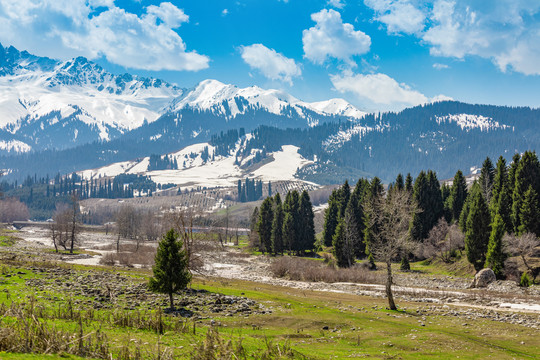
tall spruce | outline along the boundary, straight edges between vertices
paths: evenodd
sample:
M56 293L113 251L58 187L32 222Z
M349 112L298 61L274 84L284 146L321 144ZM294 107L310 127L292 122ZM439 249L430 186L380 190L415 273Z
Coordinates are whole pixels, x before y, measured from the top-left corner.
M363 202L365 203L364 209L369 209L369 211L364 211L364 235L365 253L373 262L373 258L370 253L370 244L373 243L375 234L378 234L382 225L376 215L380 210L379 205L381 204L381 200L384 196L384 189L380 179L378 177L374 177L370 183Z
M182 241L177 233L171 228L163 237L159 243L155 258L155 264L153 267L153 276L149 282L149 289L155 292L169 294L170 309L174 309L173 293L185 288L191 280L191 274L188 268L188 257L186 251L183 247Z
M300 218L299 209L299 196L298 191L295 190L287 193L286 199L284 203L284 210L285 214L284 221L284 232L283 230L284 242L289 250L298 253L300 249L299 232L300 232L299 225L299 216Z
M540 236L540 212L538 200L538 195L530 184L529 187L523 197L522 203L519 214L519 219L518 236L526 233L533 233L537 236Z
M440 184L435 173L430 170L427 174L423 171L421 171L415 182L413 192L413 199L422 211L414 214L410 229L411 238L417 241L421 241L427 238L429 232L437 222L444 215L444 207L441 194Z
M333 237L333 251L338 267L342 268L346 268L351 267L354 262L354 253L351 239L347 232L348 225L347 220L351 221L350 214L346 214L339 222Z
M351 193L350 186L347 179L344 183L340 188L338 193L339 199L339 216L340 220L344 216L347 205L348 204Z
M451 213L452 217L452 221L456 222L460 220L459 219L462 209L467 197L467 189L466 180L462 173L459 169L455 175L453 181L450 194L449 200L449 206Z
M538 195L540 191L540 164L535 152L526 151L521 158L515 172L515 182L513 192L512 219L515 233L518 233L521 225L521 220L520 215L525 195L529 188L532 187L536 196L536 201L538 204Z
M283 229L284 215L283 206L280 201L276 203L274 212L274 216L272 224L272 231L271 236L272 250L274 254L283 254L284 250L283 235Z
M403 190L405 185L404 186L404 181L403 176L400 172L396 178L395 185L395 186L397 190Z
M410 173L408 173L405 180L405 189L410 193L412 193L413 189L413 179Z
M264 254L265 252L272 253L272 243L271 239L272 235L272 226L274 218L273 209L273 198L267 197L262 203L260 207L259 214L259 220L257 225L260 241L260 251Z
M325 213L323 229L323 244L328 247L332 245L333 237L336 228L339 221L339 213L340 205L337 194L337 190L334 190L329 198L327 210L326 208Z
M466 233L467 229L467 221L471 206L476 193L480 193L481 195L481 190L480 186L477 181L474 181L472 186L463 205L461 213L459 219L459 226L463 233Z
M313 207L308 193L305 189L301 195L299 201L299 233L300 243L299 250L303 252L313 250L315 243L315 231L314 218Z
M481 170L480 176L478 180L485 200L489 204L491 200L493 185L494 181L495 171L493 164L490 158L487 156L483 163Z
M509 184L508 179L508 169L504 157L500 156L497 162L496 167L492 190L492 196L489 205L491 217L493 220L497 214L500 214L505 227L505 229L511 229L510 215L511 207L510 198L508 188Z
M519 163L521 159L521 154L517 153L513 156L511 165L510 166L508 170L508 189L509 189L511 193L513 193L515 186L515 177Z
M491 225L491 230L486 257L486 261L484 266L492 269L498 279L502 279L504 276L504 263L507 257L504 251L503 246L503 242L502 240L505 233L505 225L502 218L499 214L496 214L493 221Z
M481 190L474 192L472 201L468 213L466 225L467 229L465 236L465 248L468 260L474 267L477 272L482 269L486 260L486 255L490 233L490 217L487 205Z

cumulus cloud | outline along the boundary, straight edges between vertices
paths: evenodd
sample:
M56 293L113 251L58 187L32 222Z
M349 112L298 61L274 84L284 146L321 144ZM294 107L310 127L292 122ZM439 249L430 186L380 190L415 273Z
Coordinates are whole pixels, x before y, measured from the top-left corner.
M168 2L146 7L146 12L139 16L115 6L113 0L57 0L53 1L21 0L16 2L8 0L0 0L0 40L31 52L56 58L67 58L81 55L92 59L104 57L112 63L126 67L150 70L184 70L197 71L208 67L209 58L194 51L188 51L184 42L175 30L190 19L187 15L174 5ZM99 11L94 11L98 8L106 8Z
M540 75L540 2L527 0L501 0L495 1L457 0L364 0L365 4L375 11L374 20L384 23L390 33L401 33L414 34L425 44L430 47L431 55L462 59L468 56L476 56L489 59L503 72L512 70L528 75Z
M352 56L365 54L369 51L371 44L371 38L363 32L355 30L353 25L347 23L343 23L340 13L334 10L325 9L311 15L312 20L317 23L314 27L304 30L302 38L305 57L316 64L321 64L331 58L341 60L354 67L357 64L352 60Z
M416 7L408 0L365 0L364 3L375 11L375 19L385 24L389 33L402 33L411 34L418 33L423 30L426 17L422 10Z
M367 74L355 74L351 72L345 72L338 75L332 75L330 78L333 85L336 90L342 93L352 93L361 101L367 101L379 108L383 108L386 110L399 110L405 107L418 105L431 101L424 94L412 89L407 85L403 83L399 83L394 79L383 73Z
M292 86L292 78L301 75L301 69L295 62L293 59L288 58L272 49L270 49L261 44L255 44L248 46L242 46L239 48L242 58L251 68L259 71L266 77L272 80L279 80L288 83Z

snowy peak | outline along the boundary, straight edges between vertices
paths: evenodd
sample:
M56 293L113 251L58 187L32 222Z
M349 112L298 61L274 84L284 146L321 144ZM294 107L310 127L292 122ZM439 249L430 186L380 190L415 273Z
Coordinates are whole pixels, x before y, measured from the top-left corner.
M292 108L300 117L306 117L305 110L326 116L343 116L358 119L366 114L342 99L333 99L326 101L311 103L304 102L281 90L271 89L266 90L256 86L241 88L214 80L205 80L173 102L167 111L176 112L186 109L195 109L201 111L206 111L232 118L249 110L264 110L272 114L281 115L289 113Z

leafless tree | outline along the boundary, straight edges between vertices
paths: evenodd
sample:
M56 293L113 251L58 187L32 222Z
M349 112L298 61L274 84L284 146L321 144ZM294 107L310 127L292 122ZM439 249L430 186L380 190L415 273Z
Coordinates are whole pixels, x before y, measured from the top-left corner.
M20 201L14 198L8 198L0 201L0 222L4 222L9 223L15 221L21 221L29 219L29 213L28 209L26 205Z
M513 234L506 234L502 240L510 254L514 256L518 256L522 261L525 267L526 267L533 277L533 283L538 275L539 268L533 268L527 258L534 256L537 247L540 246L540 241L535 234L531 233L525 233L520 236L516 236Z
M80 211L79 202L77 196L73 195L71 199L71 204L58 204L55 212L53 216L53 221L49 227L52 240L56 251L58 252L58 247L61 247L65 250L69 250L72 255L75 246L78 242L78 235L80 232Z
M140 227L141 223L139 214L136 210L132 205L123 205L119 210L116 215L117 239L117 252L119 252L120 238L138 239L139 235ZM137 242L137 247L138 249L139 242Z
M369 246L369 250L376 260L385 262L387 270L386 293L388 300L390 310L396 310L397 308L394 302L392 290L393 279L391 266L392 260L398 258L401 254L413 251L415 245L411 240L409 236L409 225L413 215L418 209L408 192L404 190L396 190L384 197L377 197L366 203L365 208L367 215L367 226L372 229Z
M428 237L419 249L418 254L426 258L438 258L447 263L452 262L452 258L456 252L464 247L464 235L461 231L458 226L454 224L449 226L445 219L441 218L433 229L429 233Z
M162 219L154 214L156 213L151 211L147 211L140 216L141 220L141 235L148 241L155 241L160 238L164 231L162 227Z

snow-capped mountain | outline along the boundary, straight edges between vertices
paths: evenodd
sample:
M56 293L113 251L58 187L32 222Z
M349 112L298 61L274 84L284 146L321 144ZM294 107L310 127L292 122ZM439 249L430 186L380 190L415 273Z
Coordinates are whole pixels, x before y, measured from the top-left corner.
M310 126L316 125L316 118L309 113L327 116L341 116L356 119L362 118L366 113L359 110L343 99L335 99L319 102L309 103L300 100L283 91L274 89L266 90L256 86L242 88L222 83L216 80L205 80L179 98L175 99L167 110L171 112L180 112L185 109L189 109L210 112L215 115L220 115L229 119L252 110L262 110L275 115L290 115L291 109L298 116L306 119Z
M127 74L115 75L83 57L62 61L36 56L12 47L4 48L0 43L0 141L4 142L0 152L13 152L49 149L64 149L95 141L109 141L133 130L143 128L134 137L163 137L164 129L174 127L178 140L209 136L211 132L218 132L234 126L242 126L252 129L260 125L289 126L312 126L322 121L335 121L337 117L353 120L361 117L365 114L340 98L311 104L303 102L280 90L266 90L256 87L242 89L213 80L204 80L191 90L185 90L159 79L147 78ZM145 126L158 120L162 120L159 126Z
M19 141L27 145L10 148L22 150L52 148L64 148L96 140L109 140L125 132L141 126L143 123L155 121L160 115L162 110L174 97L182 94L182 90L160 80L139 77L128 74L120 75L110 74L98 65L80 57L63 62L32 55L24 51L20 52L13 47L5 48L0 45L0 141Z

